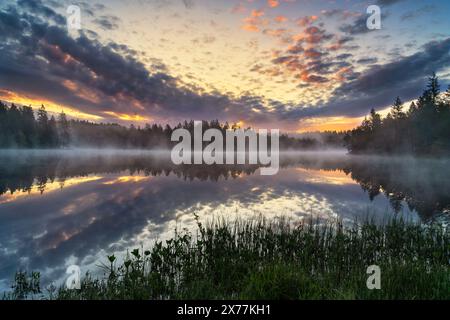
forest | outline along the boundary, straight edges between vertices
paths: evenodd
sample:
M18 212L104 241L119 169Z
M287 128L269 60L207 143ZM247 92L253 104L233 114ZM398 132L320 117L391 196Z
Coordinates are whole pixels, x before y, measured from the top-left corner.
M373 109L360 126L347 133L344 142L350 153L404 154L421 155L450 155L450 85L446 92L441 92L438 77L434 74L429 78L427 86L422 95L415 101L411 102L408 110L404 110L401 98L397 97L389 113L384 118Z
M171 135L175 129L184 128L193 133L194 129L194 121L185 121L174 126L157 124L147 124L143 127L132 125L128 127L114 123L96 123L82 120L70 119L62 112L56 118L47 112L43 104L35 114L31 106L18 106L13 103L9 106L0 101L0 148L5 149L9 148L24 149L49 149L90 147L101 148L136 149L169 149L177 142L171 142ZM285 150L310 149L315 149L327 147L342 148L344 133L329 131L320 134L320 139L309 137L294 137L283 134L280 138L280 148ZM203 121L202 126L204 132L212 127L223 131L241 128L236 124L221 123L217 120Z
M351 154L402 154L425 155L450 155L450 88L441 93L438 77L434 74L429 78L427 86L422 95L410 104L408 110L404 110L404 104L399 96L397 97L389 113L384 118L373 109L359 127L347 132L328 131L320 133L320 138L311 136L295 137L285 134L280 136L280 150L311 150L323 148L335 148L346 147ZM115 123L98 123L68 118L63 112L55 117L47 112L44 105L35 113L31 106L18 106L13 103L9 105L0 101L0 148L38 149L89 147L102 148L167 149L172 147L171 136L174 129L185 128L192 133L194 129L194 121L185 121L174 126L157 124L147 124L142 127L131 124L129 127ZM238 124L221 123L217 120L203 121L203 130L214 128L224 131L238 129Z

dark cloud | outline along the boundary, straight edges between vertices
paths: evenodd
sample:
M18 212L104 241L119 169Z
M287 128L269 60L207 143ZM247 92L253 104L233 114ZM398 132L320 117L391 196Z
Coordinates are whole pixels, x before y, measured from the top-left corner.
M3 44L0 48L0 83L2 87L32 94L54 100L58 103L74 106L84 112L99 115L105 110L123 113L137 113L163 119L216 118L227 120L251 119L267 120L267 115L252 114L250 107L219 93L200 94L181 86L179 79L170 76L166 68L159 63L149 70L135 58L135 52L126 46L113 43L105 45L94 39L89 39L83 31L78 38L70 38L64 25L49 25L46 17L62 22L63 17L43 6L41 2L35 2L40 15L30 15L24 7L19 8L11 7L0 12L0 40ZM71 90L64 85L64 80L69 80L81 88L87 88L97 96L98 102L79 94L82 90ZM139 106L132 106L134 100Z
M299 41L294 45L292 46L286 51L290 54L299 54L305 51L304 50L304 49L301 41Z
M340 29L341 31L351 35L358 35L367 33L374 30L368 29L366 24L368 15L364 11L363 14L359 17L352 23L341 26ZM387 7L400 2L402 2L405 0L378 0L375 4L381 7ZM329 16L335 15L337 12L333 11L325 12ZM389 13L384 13L382 18L387 18Z
M313 74L308 76L308 82L315 83L325 83L329 81L329 79L325 77Z
M336 59L341 60L343 60L353 57L353 54L347 53L343 53L345 54L341 54L337 56L336 55Z
M66 19L62 16L58 14L53 10L47 6L43 5L41 1L31 0L17 0L17 4L21 9L25 9L42 16L47 19L54 21L57 23L62 25L62 24L66 23Z
M365 34L374 30L367 28L367 20L369 16L365 11L362 14L351 23L342 25L339 29L341 31L349 35L358 35ZM383 10L381 10L381 15L382 19L385 19L390 16L388 12L383 12ZM384 4L386 7L388 2L392 2L388 4L392 4L398 1L383 1L387 3ZM377 3L381 6L383 4Z
M371 68L356 82L346 84L339 89L337 93L356 96L389 90L404 87L411 82L420 81L434 71L450 66L450 38L442 41L434 41L429 43L424 46L422 51L394 62L383 65L378 65Z
M118 17L110 15L103 15L93 20L94 23L100 27L105 30L114 30L119 28L120 19Z
M416 10L414 10L407 12L401 16L402 21L403 20L407 20L414 19L422 15L432 12L435 8L435 6L433 5L426 5Z
M368 15L363 14L351 23L349 24L345 24L340 27L339 30L349 35L358 35L367 33L371 31L374 31L367 28L367 21Z
M405 0L378 0L377 3L377 5L383 6L387 6L392 5L396 3L402 2Z
M323 15L326 17L333 17L337 15L341 15L343 12L343 10L339 9L331 9L329 10L322 10L321 13Z
M433 41L423 46L422 50L412 55L384 65L375 65L370 68L353 81L347 82L343 84L334 91L331 100L327 103L319 107L307 107L291 111L285 114L286 117L309 117L343 115L350 116L361 116L367 114L370 108L376 108L385 107L392 103L393 99L397 96L401 96L402 100L408 100L416 98L422 91L426 81L426 77L435 71L444 70L450 66L450 38L440 41Z
M323 75L337 72L339 69L352 66L351 65L351 64L345 61L334 61L330 60L326 61L318 60L314 60L312 61L307 63L306 65L308 68L308 72L311 72ZM324 82L326 81L322 81L320 82Z
M358 116L366 114L370 108L389 105L395 96L400 95L405 100L416 97L422 90L425 76L450 66L450 39L431 42L414 55L400 58L388 64L371 66L361 74L354 72L348 60L353 57L347 53L335 56L319 45L337 36L327 34L322 28L312 27L305 30L304 38L269 62L279 69L284 68L301 78L299 86L305 87L310 83L320 84L330 81L336 76L342 77L342 83L332 94L331 100L320 106L301 106L270 101L270 112L265 106L268 100L244 93L242 97L236 98L215 91L205 94L193 87L189 87L173 76L162 61L155 61L146 56L147 66L138 60L138 52L125 45L112 42L106 44L99 41L95 33L88 30L81 31L79 36L73 37L68 34L64 17L44 5L41 1L19 0L20 6L10 6L0 11L0 88L36 96L78 109L86 113L104 116L103 111L132 114L136 113L155 119L178 121L186 119L215 119L233 121L241 120L262 125L284 121L287 126L305 117L336 115ZM267 72L266 66L259 64L253 67L256 72ZM361 58L357 63L364 64L377 62ZM317 45L313 48L305 49L301 46L312 43ZM351 36L339 40L345 42L352 41ZM210 43L213 38L204 39Z
M183 3L186 9L192 9L194 6L195 5L194 0L182 0Z
M374 57L370 57L372 58L364 58L357 60L357 63L360 64L372 64L377 63L378 59Z

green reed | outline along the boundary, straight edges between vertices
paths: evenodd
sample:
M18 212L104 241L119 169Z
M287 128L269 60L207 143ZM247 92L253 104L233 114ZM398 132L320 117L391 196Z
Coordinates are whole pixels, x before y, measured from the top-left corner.
M176 232L172 239L157 243L149 250L132 250L120 264L114 255L108 257L103 278L94 278L88 274L83 278L80 290L70 290L63 288L53 291L49 297L53 299L450 299L450 233L443 226L426 226L408 223L401 220L393 220L385 224L377 224L370 222L344 227L342 223L311 221L295 225L284 219L274 221L260 220L237 220L232 223L216 222L204 226L197 220L198 228L196 232ZM381 267L381 290L369 290L366 285L367 267L374 264ZM23 292L16 292L7 297L23 297Z

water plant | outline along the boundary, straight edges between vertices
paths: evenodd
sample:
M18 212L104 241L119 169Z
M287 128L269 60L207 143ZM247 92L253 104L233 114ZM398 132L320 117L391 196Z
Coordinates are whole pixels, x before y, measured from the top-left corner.
M368 222L347 227L339 222L310 221L294 224L284 219L270 221L263 219L253 220L237 220L233 222L215 221L205 226L198 221L197 232L176 232L173 238L163 242L157 242L150 250L134 249L116 266L117 258L113 255L108 257L109 264L105 264L105 278L95 278L87 274L82 281L80 290L69 290L63 287L59 288L52 298L59 299L369 299L450 299L450 232L441 226L426 226L408 223L401 220L393 220L383 224ZM369 290L366 285L367 277L367 266L376 264L381 267L381 290Z

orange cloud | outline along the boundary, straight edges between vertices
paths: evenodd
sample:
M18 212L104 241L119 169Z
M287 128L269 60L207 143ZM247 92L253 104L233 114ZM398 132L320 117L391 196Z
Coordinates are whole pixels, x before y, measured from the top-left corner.
M103 113L105 114L124 121L128 121L145 122L151 121L151 118L143 116L137 114L133 114L119 113L111 111L104 111Z
M347 77L353 75L353 71L352 67L344 67L337 71L337 72L335 76L335 79L340 82L342 82L346 81Z
M251 15L253 17L260 17L264 15L265 14L263 10L261 9L259 10L252 10Z
M304 56L308 58L318 58L322 56L323 54L321 52L314 49L306 49L304 52Z
M0 204L11 202L17 200L21 198L33 196L39 196L44 192L47 194L56 191L60 191L62 187L67 188L85 183L96 181L103 178L100 176L90 176L88 177L72 178L68 178L63 181L65 182L59 181L47 182L45 185L45 190L43 191L39 186L35 185L31 186L31 190L27 190L22 192L11 193L7 193L0 196Z
M275 22L280 23L281 23L285 22L289 20L286 16L280 15L278 16L277 16L274 18Z
M241 3L240 3L236 5L232 8L231 12L237 14L241 14L246 12L247 10L245 6Z
M92 90L88 88L82 87L73 81L69 80L64 80L62 83L66 88L73 92L73 94L74 94L83 99L89 101L93 103L99 103L101 100L99 96Z
M342 48L342 44L338 42L331 44L325 48L328 50L331 51L336 51L341 49Z
M74 118L88 120L101 120L103 117L91 114L85 113L69 106L57 103L44 98L21 94L14 92L8 90L0 89L0 100L21 105L27 105L31 106L35 109L39 109L43 103L47 111L57 114L63 111L69 116Z
M303 82L311 84L315 84L316 86L320 84L322 84L328 82L328 79L322 76L318 75L311 74L305 69L301 71L297 77L299 79Z
M286 29L266 29L262 32L267 35L275 37L279 37L285 34L286 33Z
M265 26L269 24L269 23L268 19L261 19L261 17L265 14L263 10L252 10L251 15L243 20L244 22L244 26L243 24L242 29L247 31L256 32L260 30L259 26Z
M300 121L300 126L297 132L300 133L319 131L341 131L350 130L356 127L360 124L363 119L362 117L353 118L343 117L323 117L321 118L311 118Z
M251 32L258 32L259 30L258 26L250 24L245 24L247 25L243 25L242 28L243 30Z
M279 6L279 1L277 0L267 0L267 2L269 6L269 7L274 8Z
M306 16L297 20L297 24L302 27L305 27L310 25L318 19L318 17L314 15L310 16Z
M310 44L315 44L319 43L323 40L327 38L324 38L329 36L325 34L325 31L314 26L311 26L306 29L301 33L293 36L291 40L298 41L304 41Z

